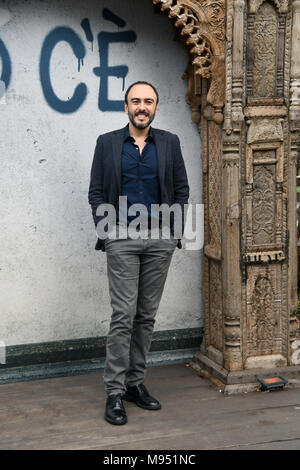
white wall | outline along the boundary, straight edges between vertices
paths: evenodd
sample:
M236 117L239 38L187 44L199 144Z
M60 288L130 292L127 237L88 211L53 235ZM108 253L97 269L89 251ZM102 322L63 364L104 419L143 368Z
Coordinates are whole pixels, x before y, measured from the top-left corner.
M128 122L124 112L101 111L98 106L99 78L92 70L100 65L97 38L100 31L116 33L134 31L137 38L133 43L117 43L109 45L109 66L127 65L129 69L124 88L134 81L144 79L155 84L160 91L160 109L153 125L177 133L180 137L191 189L190 202L201 202L202 187L201 182L200 140L195 126L191 121L190 107L185 103L186 82L181 79L187 63L187 55L182 45L174 41L174 28L166 16L154 14L151 0L105 0L65 1L9 0L0 4L0 37L9 53L12 73L9 86L4 96L0 97L1 208L0 263L1 296L0 325L0 340L10 345L107 335L111 313L106 274L106 257L104 253L94 251L95 231L87 196L91 164L97 136L101 133L122 127ZM176 250L155 325L155 330L202 327L201 251ZM52 53L50 69L51 82L57 96L62 100L68 100L79 83L84 83L88 91L86 98L77 111L70 113L57 112L47 101L43 93L39 68L41 51L46 35L59 26L70 28L77 34L85 48L85 58L78 72L78 61L67 42L58 43ZM123 100L122 79L112 77L109 81L109 99ZM127 23L123 27L103 18L102 11L105 6ZM80 22L88 17L94 38L93 47L87 40ZM0 61L0 77L8 70L2 54Z

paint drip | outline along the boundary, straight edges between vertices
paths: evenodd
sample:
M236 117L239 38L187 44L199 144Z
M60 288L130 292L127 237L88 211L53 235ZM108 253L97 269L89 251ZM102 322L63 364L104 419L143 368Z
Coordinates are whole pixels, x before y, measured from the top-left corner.
M80 67L84 65L84 60L82 58L78 58L78 72L80 72Z

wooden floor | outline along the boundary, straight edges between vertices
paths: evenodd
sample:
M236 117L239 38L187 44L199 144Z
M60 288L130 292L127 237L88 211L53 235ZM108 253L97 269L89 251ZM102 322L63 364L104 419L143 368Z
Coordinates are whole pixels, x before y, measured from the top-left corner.
M149 411L138 408L132 403L124 402L127 410L128 424L121 426L113 426L106 422L103 417L106 398L101 373L90 374L0 385L0 449L31 449L56 449L77 450L81 449L130 450L155 450L256 449L300 449L300 389L286 389L274 392L254 392L246 394L225 396L206 380L198 376L194 370L183 364L149 367L145 383L151 393L161 401L162 409L158 411Z

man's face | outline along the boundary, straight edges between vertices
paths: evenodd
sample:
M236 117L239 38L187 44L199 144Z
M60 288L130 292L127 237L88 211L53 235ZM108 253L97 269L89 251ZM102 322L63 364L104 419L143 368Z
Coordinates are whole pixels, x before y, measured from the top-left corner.
M157 108L157 98L155 93L151 86L143 84L137 84L132 87L129 93L127 98L128 104L125 103L125 111L128 115L130 121L135 128L140 129L144 129L148 127L154 119Z

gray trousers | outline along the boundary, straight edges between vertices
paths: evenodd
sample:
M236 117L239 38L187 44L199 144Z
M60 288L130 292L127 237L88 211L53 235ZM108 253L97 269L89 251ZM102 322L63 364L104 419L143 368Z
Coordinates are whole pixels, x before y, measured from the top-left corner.
M107 394L125 393L126 385L132 386L143 382L146 370L146 356L150 348L156 313L160 302L172 256L176 246L175 238L167 239L162 239L160 230L160 239L151 239L149 233L147 239L107 239L104 243L107 256L107 270L112 312L111 322L107 339L104 379Z

